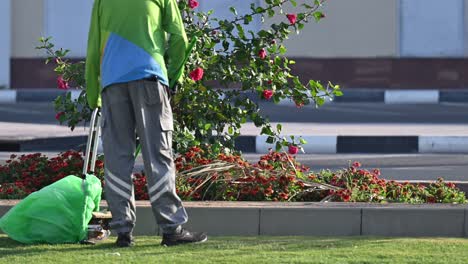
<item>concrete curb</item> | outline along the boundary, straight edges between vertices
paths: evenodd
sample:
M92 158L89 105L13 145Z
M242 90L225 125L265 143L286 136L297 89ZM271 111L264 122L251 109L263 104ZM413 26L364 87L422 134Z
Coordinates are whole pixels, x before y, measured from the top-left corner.
M304 146L304 151L309 154L332 154L339 153L343 154L358 153L386 153L388 154L397 153L401 154L406 153L468 153L468 136L319 136L301 135L308 143ZM267 136L251 136L255 138L255 153L267 153L270 148L274 148L274 145L266 143ZM237 145L238 149L252 148L252 145L247 146Z
M302 135L301 137L309 143L303 146L306 154L340 154L363 153L395 154L416 153L468 153L468 136L320 136ZM79 149L84 147L86 143L86 136L73 136L69 137L42 138L30 140L6 140L0 141L0 151L18 152L35 151L65 151L71 149ZM267 136L259 135L261 136L241 136L236 139L236 149L246 153L256 153L261 154L268 153L270 149L275 149L274 145L265 143Z
M445 205L441 204L429 205L388 204L342 203L295 203L251 202L184 202L185 206L189 215L189 221L185 226L190 229L204 231L213 236L287 236L291 235L314 236L388 236L411 237L468 237L468 220L465 216L468 209L468 205ZM152 213L149 202L140 200L137 204L137 223L134 231L135 235L156 235L160 234ZM19 201L0 201L0 217L4 214ZM107 204L103 203L101 207L105 208Z
M468 89L463 89L439 90L435 89L419 90L410 90L404 89L400 90L368 89L349 88L343 90L344 96L334 98L332 101L337 103L346 102L366 102L392 104L416 104L420 103L425 104L450 103L468 103ZM0 90L0 103L36 102L52 102L57 96L65 94L68 91L63 91L56 89L20 89L18 90ZM245 93L245 95L252 100L257 101L261 100L256 93ZM77 99L81 90L68 90L72 92L72 98ZM279 103L285 105L295 105L291 100L284 100Z
M70 136L66 137L40 138L29 140L0 140L0 151L17 152L42 151L64 151L72 149L83 149L86 145L87 140L87 136Z

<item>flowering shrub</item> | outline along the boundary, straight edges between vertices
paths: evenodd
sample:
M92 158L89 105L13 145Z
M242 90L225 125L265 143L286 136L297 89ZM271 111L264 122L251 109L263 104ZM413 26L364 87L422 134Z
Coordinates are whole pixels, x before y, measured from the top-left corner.
M176 191L183 200L194 201L206 200L221 201L325 201L348 202L379 202L428 203L466 203L465 193L461 192L454 184L445 182L441 179L426 186L379 179L380 171L376 169L372 171L361 169L361 164L356 162L344 170L333 172L326 170L315 174L310 172L309 168L298 163L293 156L286 153L271 152L261 157L257 163L251 164L237 154L219 153L210 146L191 147L186 153L177 156L175 163L178 174L176 180ZM37 190L69 175L80 175L83 162L82 153L73 151L68 151L50 160L39 153L17 157L13 155L6 165L0 166L0 199L20 199ZM144 173L136 173L133 178L136 200L148 200L147 183ZM103 181L103 161L97 160L95 175Z
M67 176L72 175L81 176L84 161L81 153L74 151L67 151L53 158L49 159L45 156L39 153L17 156L12 154L9 160L6 161L6 165L0 166L0 199L18 199L23 198L29 194L42 188ZM96 163L95 175L103 180L103 173L104 163L100 158Z
M199 3L195 0L181 0L179 5L189 39L196 36L197 41L185 69L188 74L174 98L175 131L173 145L178 152L184 152L193 146L205 143L217 144L220 151L223 147L234 148L234 139L239 136L241 125L249 121L262 128L260 133L268 136L267 143L276 143L276 150L289 147L289 152L295 154L305 142L294 142L294 138L288 139L279 136L282 127L273 128L266 117L260 114L258 102L254 102L245 96L246 91L256 93L261 100L270 100L277 103L284 99L293 101L298 107L309 104L321 106L326 98L343 94L337 85L311 80L302 80L291 73L290 65L296 62L285 57L287 49L283 43L293 32L299 33L309 21L319 21L325 17L322 11L325 0L317 0L298 5L295 0L265 0L259 5L253 3L247 13L239 14L235 7L230 7L232 18L215 18L212 11L198 12ZM81 89L85 88L84 73L84 62L72 63L65 58L69 50L55 49L49 38L42 38L40 49L44 49L49 57L46 62L55 62L57 66L55 70L59 77L57 81L59 89L67 89L70 85ZM85 90L73 101L70 93L55 100L55 109L59 113L56 117L60 123L67 123L72 129L79 123L90 119L91 112L87 105ZM255 32L246 28L254 21L266 22L274 16L280 16L283 22L266 24L262 30ZM289 4L296 12L286 14L283 9Z
M355 162L346 170L337 172L323 171L320 176L315 178L316 181L323 181L343 189L336 191L330 191L329 200L333 201L356 202L393 202L416 203L466 203L466 199L465 194L458 189L453 183L447 183L441 178L428 186L411 184L407 182L402 183L380 179L380 170L376 169L371 171L360 169L361 165L359 162Z
M210 156L210 149L203 149L199 147L193 147L186 153L175 160L178 171L181 171L177 180L177 193L186 200L216 200L239 201L295 201L299 199L299 194L303 193L306 188L305 184L296 176L298 172L304 172L309 170L296 162L293 157L285 153L272 152L268 155L262 156L259 162L253 165L244 160L239 155L225 154L219 154L215 159L207 159L206 156Z

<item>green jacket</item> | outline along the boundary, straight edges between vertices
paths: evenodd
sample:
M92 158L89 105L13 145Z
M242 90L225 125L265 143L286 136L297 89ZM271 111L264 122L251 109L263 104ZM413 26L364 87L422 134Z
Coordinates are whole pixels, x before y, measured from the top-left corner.
M155 76L165 85L169 85L169 80L175 77L184 59L188 41L185 33L184 26L176 0L95 0L93 8L89 33L85 76L88 105L93 109L101 105L100 93L103 88L116 83L122 83ZM165 53L168 59L167 63L164 58Z

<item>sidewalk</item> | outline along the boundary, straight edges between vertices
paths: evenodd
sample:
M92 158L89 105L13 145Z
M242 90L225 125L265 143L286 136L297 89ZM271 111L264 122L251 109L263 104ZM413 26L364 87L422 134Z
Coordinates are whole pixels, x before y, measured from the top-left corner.
M334 124L312 123L286 123L282 122L283 128L282 134L286 136L291 135L304 138L309 143L304 146L306 153L398 153L468 153L468 126L464 125L430 124L419 124L415 125L401 124ZM59 151L82 146L86 143L87 130L82 127L77 127L73 133L65 126L31 124L0 122L0 151ZM241 130L241 134L236 143L238 149L246 153L266 153L272 146L265 143L266 136L259 136L260 130L251 123L247 123ZM274 129L277 123L272 123Z

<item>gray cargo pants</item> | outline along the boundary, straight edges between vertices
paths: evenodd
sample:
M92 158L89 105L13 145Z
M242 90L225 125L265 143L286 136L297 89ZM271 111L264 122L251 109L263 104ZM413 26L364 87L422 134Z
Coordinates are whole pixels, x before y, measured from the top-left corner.
M132 177L132 173L134 165L134 154L136 146L135 132L139 135L142 146L142 152L148 185L148 193L155 218L164 233L171 233L179 230L181 225L187 222L188 217L179 197L177 196L175 188L175 168L172 155L172 143L173 117L167 87L156 81L139 80L126 83L115 84L105 88L102 94L102 137L105 160L105 196L112 214L111 229L119 233L132 231L136 221L134 191Z

